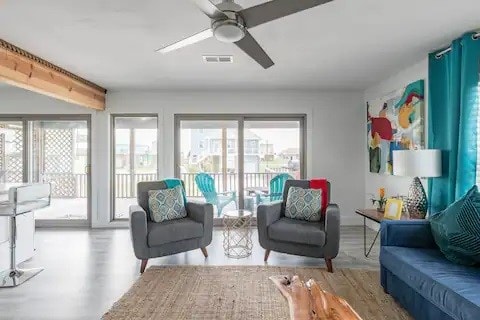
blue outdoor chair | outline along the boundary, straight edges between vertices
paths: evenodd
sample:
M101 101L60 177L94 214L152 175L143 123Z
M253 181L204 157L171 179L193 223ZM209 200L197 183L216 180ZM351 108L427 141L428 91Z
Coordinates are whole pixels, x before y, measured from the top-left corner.
M195 176L195 181L199 189L206 200L206 202L216 206L217 210L217 215L220 217L224 207L230 203L234 202L237 208L237 196L235 191L231 191L227 192L219 193L216 191L214 178L210 175L206 173L200 173Z
M288 180L294 179L292 176L286 173L282 173L272 178L270 182L269 193L265 194L261 192L257 192L256 197L257 205L268 203L275 201L282 200L285 183Z

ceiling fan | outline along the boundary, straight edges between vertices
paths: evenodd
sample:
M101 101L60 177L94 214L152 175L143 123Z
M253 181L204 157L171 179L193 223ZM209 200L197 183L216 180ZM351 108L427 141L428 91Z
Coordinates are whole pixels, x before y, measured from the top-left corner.
M249 56L266 69L275 64L267 54L248 31L248 29L295 13L327 3L334 0L274 0L263 3L259 5L244 9L232 0L223 0L223 2L217 5L208 0L192 0L204 14L208 16L211 20L211 27L191 36L162 48L155 51L165 53L202 41L213 36L220 41L228 43L234 43Z

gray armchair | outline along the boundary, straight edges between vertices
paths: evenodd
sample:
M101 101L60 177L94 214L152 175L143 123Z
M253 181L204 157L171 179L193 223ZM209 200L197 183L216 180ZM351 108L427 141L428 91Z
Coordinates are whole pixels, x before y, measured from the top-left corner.
M153 222L150 218L148 203L148 191L163 189L167 188L165 181L153 181L151 182L140 182L137 186L137 197L138 205L134 205L130 206L130 230L133 247L135 255L138 259L142 260L140 272L143 273L146 267L149 258L160 257L196 249L200 248L205 257L209 257L206 248L212 241L213 223L213 206L209 204L189 202L186 204L187 218L172 220L160 223Z
M332 259L336 257L339 251L340 229L340 212L337 204L329 204L326 210L325 219L319 222L312 222L293 219L288 218L284 216L286 201L289 188L293 186L304 188L309 188L310 182L307 180L286 180L282 201L259 205L257 209L257 224L260 244L266 251L264 260L267 261L271 250L284 253L312 257L324 258L329 272L333 272Z

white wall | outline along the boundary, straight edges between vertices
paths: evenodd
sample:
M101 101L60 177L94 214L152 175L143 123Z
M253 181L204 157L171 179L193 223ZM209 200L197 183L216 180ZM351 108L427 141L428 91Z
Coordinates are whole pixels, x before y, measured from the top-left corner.
M366 102L381 97L410 83L417 80L425 79L425 125L426 143L428 138L427 134L428 130L427 126L428 108L428 60L425 59L420 62L407 68L369 88L365 92L364 97L365 103L363 109L366 115ZM366 117L364 117L364 126L365 138L363 143L364 147L365 165L364 169L366 173L365 182L365 204L367 208L372 206L370 199L370 194L378 195L378 188L385 187L388 196L394 196L398 194L403 195L407 194L412 178L406 177L401 177L371 173L369 171L368 149L366 135ZM426 181L424 183L426 187Z
M110 141L109 137L110 123L110 113L158 113L160 134L159 145L159 164L160 172L164 177L174 176L174 146L173 142L174 128L174 113L265 113L303 113L307 115L307 177L326 177L332 181L332 200L338 203L342 211L342 224L358 224L362 221L354 215L354 209L363 205L365 192L365 159L363 155L365 148L364 122L363 97L361 92L303 92L299 91L201 92L110 92L107 97L107 109L103 112L92 111L18 89L0 89L0 114L5 113L88 113L92 114L92 207L92 223L94 227L126 225L109 223L110 212L109 203Z

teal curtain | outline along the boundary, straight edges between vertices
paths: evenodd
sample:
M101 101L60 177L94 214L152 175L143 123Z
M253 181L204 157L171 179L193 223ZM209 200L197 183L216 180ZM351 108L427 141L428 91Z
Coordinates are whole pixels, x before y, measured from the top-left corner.
M480 41L472 32L453 42L448 52L441 54L442 50L429 54L429 114L428 125L429 129L428 144L429 149L442 149L443 173L442 178L431 178L429 185L429 196L432 214L442 210L465 194L476 182L477 148L477 117L479 106Z

